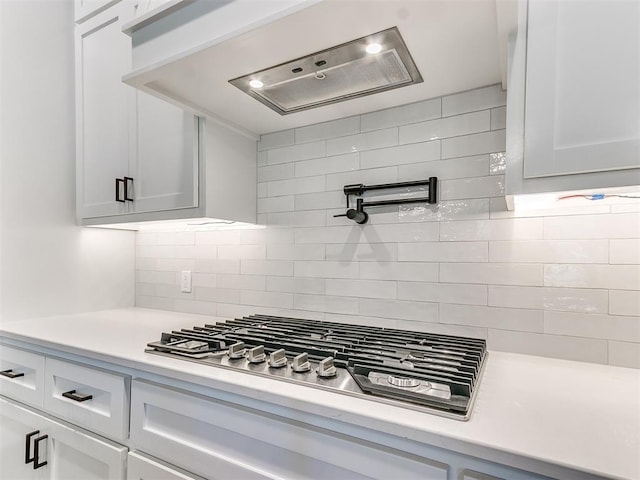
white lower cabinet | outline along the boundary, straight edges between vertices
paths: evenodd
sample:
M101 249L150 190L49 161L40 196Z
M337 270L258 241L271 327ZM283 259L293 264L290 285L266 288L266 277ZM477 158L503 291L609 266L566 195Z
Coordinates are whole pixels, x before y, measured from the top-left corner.
M78 429L66 423L54 420L27 407L0 397L0 478L8 480L54 479L62 480L125 480L127 448Z
M354 438L264 412L206 397L168 388L141 380L133 380L132 385L131 428L131 443L137 448L174 464L187 468L210 479L222 480L231 478L250 479L395 479L447 480L448 468L445 464L379 446L362 439Z
M152 458L140 452L130 452L128 455L127 472L127 480L153 480L157 479L168 480L205 480L201 477L198 477L183 470Z

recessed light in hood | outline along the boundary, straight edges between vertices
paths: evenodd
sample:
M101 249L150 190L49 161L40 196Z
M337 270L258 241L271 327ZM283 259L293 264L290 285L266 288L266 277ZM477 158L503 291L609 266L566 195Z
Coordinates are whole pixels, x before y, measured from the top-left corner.
M397 28L394 27L275 66L245 75L229 81L233 85L280 114L285 115L384 91L423 82L423 80Z

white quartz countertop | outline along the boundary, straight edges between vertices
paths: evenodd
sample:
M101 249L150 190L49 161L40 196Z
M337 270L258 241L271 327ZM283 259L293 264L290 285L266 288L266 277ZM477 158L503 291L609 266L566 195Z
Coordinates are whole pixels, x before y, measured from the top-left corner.
M260 377L145 353L145 343L158 340L161 332L215 322L215 317L133 308L4 323L0 327L0 336L169 377L258 399L321 415L417 441L507 464L509 457L515 455L538 465L539 461L609 478L640 479L640 370L490 351L470 421L464 422ZM537 472L552 476L553 470Z

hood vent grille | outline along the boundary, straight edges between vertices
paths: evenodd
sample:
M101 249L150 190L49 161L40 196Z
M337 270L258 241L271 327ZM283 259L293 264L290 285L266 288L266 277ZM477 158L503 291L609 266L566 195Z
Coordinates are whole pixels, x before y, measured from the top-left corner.
M397 28L393 28L377 33L273 67L230 80L232 84L280 114L284 115L421 82L422 78L415 65ZM373 54L367 52L375 43L382 48Z

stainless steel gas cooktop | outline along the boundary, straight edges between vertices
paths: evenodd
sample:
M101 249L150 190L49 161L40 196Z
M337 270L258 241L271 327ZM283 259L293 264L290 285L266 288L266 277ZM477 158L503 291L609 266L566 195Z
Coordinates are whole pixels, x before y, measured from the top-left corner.
M469 418L487 353L485 340L404 330L262 315L251 316L162 334L160 341L148 343L147 352L244 372L331 391L464 420Z

